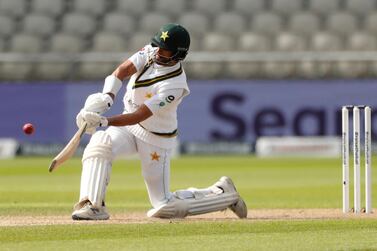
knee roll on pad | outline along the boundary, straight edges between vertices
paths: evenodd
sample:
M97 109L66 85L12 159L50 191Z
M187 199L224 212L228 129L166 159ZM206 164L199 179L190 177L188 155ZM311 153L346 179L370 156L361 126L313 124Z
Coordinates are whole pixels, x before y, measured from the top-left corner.
M175 197L171 197L173 198L170 200L165 204L164 204L157 208L154 208L148 211L147 215L148 217L167 218L183 218L187 216L188 204L188 200L182 200Z
M104 131L96 131L98 132L94 133L89 143L85 149L82 160L82 162L89 158L99 157L108 160L112 161L112 143L110 135L108 134Z

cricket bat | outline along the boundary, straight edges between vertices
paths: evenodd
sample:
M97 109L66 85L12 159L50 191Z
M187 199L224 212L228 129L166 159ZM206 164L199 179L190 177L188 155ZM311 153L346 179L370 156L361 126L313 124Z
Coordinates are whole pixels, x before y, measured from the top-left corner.
M81 126L68 143L63 149L52 161L49 167L49 172L51 172L67 160L72 157L76 150L79 145L81 138L83 135L87 126L86 122L81 125Z

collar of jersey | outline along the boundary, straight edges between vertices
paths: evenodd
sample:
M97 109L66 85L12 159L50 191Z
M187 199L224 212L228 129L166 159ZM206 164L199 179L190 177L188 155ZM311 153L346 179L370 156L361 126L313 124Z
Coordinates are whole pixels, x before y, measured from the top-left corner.
M155 77L150 79L140 80L140 79L145 72L153 65L153 61L149 61L143 69L136 79L132 88L133 89L135 89L141 87L146 87L154 84L161 81L172 78L178 76L183 72L181 63L179 64L179 68L170 72L167 72L167 73L160 76Z

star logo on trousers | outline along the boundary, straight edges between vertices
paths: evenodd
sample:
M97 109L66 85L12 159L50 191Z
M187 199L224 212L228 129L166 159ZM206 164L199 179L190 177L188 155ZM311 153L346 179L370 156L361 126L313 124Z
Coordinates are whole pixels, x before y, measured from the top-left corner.
M153 161L154 160L159 161L160 155L159 155L155 152L154 152L150 154L151 156L151 160Z

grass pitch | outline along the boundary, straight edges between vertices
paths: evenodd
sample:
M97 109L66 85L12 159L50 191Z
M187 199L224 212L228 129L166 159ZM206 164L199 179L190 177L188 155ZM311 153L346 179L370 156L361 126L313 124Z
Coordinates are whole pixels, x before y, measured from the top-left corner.
M70 160L54 173L47 173L50 158L22 158L0 161L0 250L61 250L85 248L96 250L269 250L377 250L377 218L364 216L332 218L326 217L303 219L296 219L260 217L253 216L253 210L261 212L265 209L276 209L291 210L299 208L304 210L317 209L331 209L341 211L341 168L339 159L260 159L252 157L230 156L232 157L182 157L172 161L171 182L172 191L192 186L205 187L212 184L222 175L231 176L250 210L250 218L246 220L239 220L233 217L207 218L179 220L148 220L144 214L150 207L138 160L121 160L115 161L107 196L107 203L110 214L119 216L137 214L145 219L138 223L119 222L115 224L100 222L72 222L56 225L52 222L35 225L28 224L28 219L69 217L73 205L78 199L81 167L79 159ZM25 224L15 226L5 223L25 217ZM377 172L373 172L373 181L377 178ZM373 202L377 201L376 193L373 193Z

